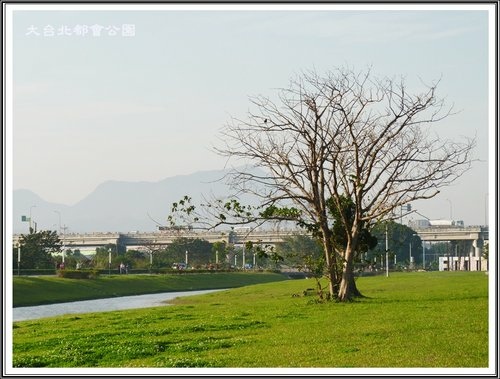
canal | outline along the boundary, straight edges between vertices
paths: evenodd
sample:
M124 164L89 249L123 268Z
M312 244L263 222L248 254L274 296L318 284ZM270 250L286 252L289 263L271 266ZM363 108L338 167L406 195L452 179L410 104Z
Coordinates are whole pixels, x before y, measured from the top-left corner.
M205 294L217 291L221 291L221 289L211 290L187 291L128 296L101 299L43 305L13 308L13 321L18 321L31 320L62 315L71 314L114 311L119 310L143 308L169 305L168 301L178 297L190 296L194 295Z

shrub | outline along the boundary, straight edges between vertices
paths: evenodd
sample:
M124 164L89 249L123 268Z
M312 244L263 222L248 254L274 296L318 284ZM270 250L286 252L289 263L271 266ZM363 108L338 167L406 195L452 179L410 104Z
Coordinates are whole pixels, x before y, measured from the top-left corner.
M57 276L62 278L79 279L91 279L96 277L100 274L98 270L58 270L57 272Z

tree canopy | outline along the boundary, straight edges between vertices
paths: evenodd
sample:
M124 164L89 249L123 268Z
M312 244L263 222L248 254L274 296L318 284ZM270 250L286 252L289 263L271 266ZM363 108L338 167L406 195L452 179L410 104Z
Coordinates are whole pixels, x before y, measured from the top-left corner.
M20 268L25 269L45 269L54 268L55 262L52 254L60 252L62 245L60 240L56 231L41 231L35 232L32 228L29 234L22 234L19 240L19 244L21 251L21 257ZM14 249L14 254L16 258L14 261L17 261L17 249Z
M223 224L262 222L270 219L295 221L300 225L315 231L322 242L331 298L345 301L361 295L356 288L353 271L356 256L369 241L367 232L377 221L394 218L394 210L418 199L429 199L437 195L442 187L449 185L470 168L475 140L471 138L455 141L439 137L432 129L432 125L452 115L452 110L437 94L438 81L424 86L423 91L409 92L404 79L376 78L370 70L357 72L343 67L322 75L312 72L304 73L291 80L290 85L279 91L276 97L257 96L250 98L252 107L246 118L233 118L221 132L221 145L215 151L231 160L247 163L252 169L236 170L230 178L236 195L229 199L214 199L201 208L211 216L211 228ZM193 205L187 202L182 207L176 206L171 211L190 215L194 223L204 219ZM237 195L251 194L261 200L258 208L239 204Z

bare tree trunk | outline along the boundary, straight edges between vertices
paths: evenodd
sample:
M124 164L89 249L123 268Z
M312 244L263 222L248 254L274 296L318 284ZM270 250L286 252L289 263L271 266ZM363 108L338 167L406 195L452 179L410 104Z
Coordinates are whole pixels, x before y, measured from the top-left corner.
M335 254L331 238L331 232L327 227L322 231L323 235L323 245L325 257L325 261L327 266L327 277L329 288L329 293L330 299L336 298L338 294L338 280L336 267L337 265Z
M346 258L344 262L341 280L339 288L338 297L338 301L350 301L357 297L364 297L357 288L354 276L354 249L348 245L346 249Z

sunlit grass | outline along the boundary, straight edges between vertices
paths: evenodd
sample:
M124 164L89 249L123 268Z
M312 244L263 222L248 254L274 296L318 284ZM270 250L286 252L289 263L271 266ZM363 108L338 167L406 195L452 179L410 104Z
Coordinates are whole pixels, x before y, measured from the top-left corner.
M367 297L352 303L317 303L313 296L291 296L313 286L311 279L262 284L175 300L176 306L59 317L42 320L14 323L14 365L18 367L318 367L486 367L488 363L487 277L482 273L458 272L444 273L430 272L394 274L389 277L368 277L358 279L358 286Z
M104 276L94 279L69 279L54 277L13 277L13 303L14 307L46 304L122 296L166 292L241 287L252 284L284 280L287 278L281 274L266 272L228 272L224 273L201 273L158 275L118 275Z

